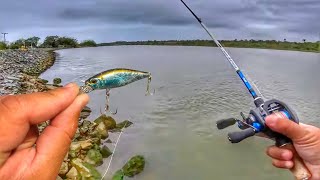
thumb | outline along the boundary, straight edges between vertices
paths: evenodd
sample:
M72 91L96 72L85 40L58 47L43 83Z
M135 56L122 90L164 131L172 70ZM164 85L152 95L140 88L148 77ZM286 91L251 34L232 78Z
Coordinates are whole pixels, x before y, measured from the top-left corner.
M50 124L43 132L39 137L36 144L37 144L36 148L37 152L35 160L33 162L36 168L39 168L35 171L40 174L54 176L52 175L57 175L60 168L62 162L69 149L70 144L73 137L76 131L78 123L80 112L87 103L89 99L87 94L82 94L77 97L72 104L59 114L52 120ZM46 163L51 163L51 170L41 169L41 166ZM51 179L49 178L43 178L46 179Z
M286 118L284 118L275 114L273 114L271 115L266 117L265 122L266 120L266 125L272 130L279 133L284 135L291 139L293 140L291 141L296 141L300 139L305 136L307 132L306 132L304 128L303 128L298 124Z

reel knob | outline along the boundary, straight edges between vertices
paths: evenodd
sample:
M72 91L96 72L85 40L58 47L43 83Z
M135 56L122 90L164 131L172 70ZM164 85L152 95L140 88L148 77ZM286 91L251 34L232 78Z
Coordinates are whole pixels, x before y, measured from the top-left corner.
M216 122L216 125L218 129L223 129L233 125L237 122L237 119L233 118L229 118L227 119L223 119Z
M247 138L255 135L256 131L252 128L248 128L242 131L228 133L228 138L231 143L237 143Z

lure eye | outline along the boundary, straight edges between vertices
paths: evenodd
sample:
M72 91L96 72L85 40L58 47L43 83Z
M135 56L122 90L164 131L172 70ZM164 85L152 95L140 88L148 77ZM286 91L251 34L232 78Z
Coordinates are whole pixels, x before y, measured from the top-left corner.
M92 79L91 78L90 83L95 84L97 83L97 79Z

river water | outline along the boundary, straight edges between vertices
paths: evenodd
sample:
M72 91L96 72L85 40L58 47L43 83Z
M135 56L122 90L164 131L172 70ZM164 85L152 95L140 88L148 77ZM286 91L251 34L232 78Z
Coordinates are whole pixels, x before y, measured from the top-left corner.
M227 132L238 129L232 128L220 131L215 126L215 122L220 119L230 117L240 118L239 112L249 113L249 108L253 106L251 97L240 80L219 49L210 47L123 46L103 47L59 50L56 64L40 76L45 79L51 80L55 77L61 77L64 84L72 81L82 84L88 77L105 70L119 67L136 69L151 72L153 76L151 87L156 90L155 96L145 96L146 79L128 85L111 91L110 105L113 110L118 109L118 114L114 116L117 121L128 119L135 123L130 128L126 129L119 142L107 179L131 157L138 154L145 156L146 162L145 171L132 179L147 180L167 180L171 179L180 180L209 180L216 179L237 180L260 179L264 180L285 179L292 179L291 174L287 171L275 169L271 164L271 160L265 155L265 148L274 142L257 137L250 138L238 144L230 144L227 138ZM256 49L245 49L227 48L231 55L239 66L259 88L262 94L267 98L278 98L288 103L296 111L302 122L320 126L320 97L319 93L320 85L320 54L299 52ZM99 109L104 107L105 100L104 91L91 92L89 106L93 111L89 118L94 119L100 115ZM109 159L105 159L105 164L98 168L102 172L106 169ZM112 140L116 140L116 135L112 135Z

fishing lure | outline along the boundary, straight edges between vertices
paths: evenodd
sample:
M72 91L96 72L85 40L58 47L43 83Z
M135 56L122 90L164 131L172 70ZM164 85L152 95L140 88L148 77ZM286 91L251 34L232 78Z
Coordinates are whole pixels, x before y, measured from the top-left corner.
M85 81L85 85L80 88L81 92L86 93L88 93L95 90L106 90L106 101L105 112L109 112L109 106L110 90L112 89L121 87L142 79L148 78L147 86L146 95L151 95L154 93L150 93L150 85L152 77L150 72L147 72L130 69L121 68L117 68L115 69L111 69L97 74L91 77ZM111 114L116 114L117 112L116 110L116 112Z

